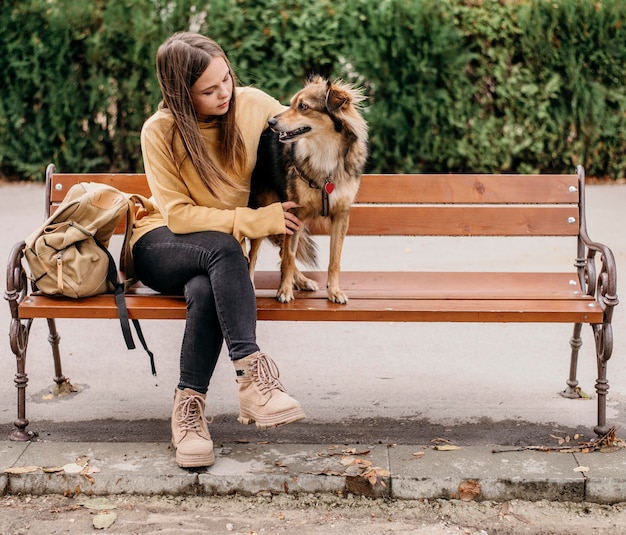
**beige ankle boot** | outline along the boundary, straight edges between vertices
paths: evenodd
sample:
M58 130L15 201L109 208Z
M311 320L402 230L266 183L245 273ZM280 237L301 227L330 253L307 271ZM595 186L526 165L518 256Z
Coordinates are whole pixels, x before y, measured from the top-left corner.
M277 366L271 358L261 352L257 352L243 359L233 361L237 375L236 380L239 384L240 414L238 421L246 425L256 422L256 426L260 428L269 428L294 422L305 418L305 414L298 401L288 395L279 380L279 374Z
M214 464L215 460L212 441L208 429L208 425L205 413L206 396L190 389L181 390L177 388L175 394L171 425L172 433L172 444L176 451L176 461L179 466L184 468L210 466Z

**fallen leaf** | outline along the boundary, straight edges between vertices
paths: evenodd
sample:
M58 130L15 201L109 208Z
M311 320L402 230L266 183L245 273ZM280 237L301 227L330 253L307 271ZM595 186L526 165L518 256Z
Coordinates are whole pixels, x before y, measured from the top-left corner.
M430 441L433 443L442 443L451 444L451 441L447 439L443 438L435 438Z
M42 469L44 473L53 473L62 472L63 470L63 468L58 466L53 466L51 467L43 467Z
M65 472L69 474L78 474L82 471L84 467L76 463L68 463L62 467Z
M374 486L380 481L381 485L386 486L381 478L390 477L390 471L378 467L374 467L367 470L360 475L369 481L370 485Z
M52 393L53 397L54 396L62 397L78 391L78 388L71 384L69 378L65 378L63 382L54 386Z
M582 387L577 386L575 389L576 393L578 394L581 399L591 399L591 396L584 392L581 388Z
M586 472L590 470L589 467L583 466L579 466L575 468L574 467L573 471L578 472Z
M434 450L441 451L451 451L463 449L459 446L448 444L445 445L437 445L433 447Z
M41 467L37 466L20 466L16 467L12 467L4 469L4 473L13 474L22 474L35 472L41 470Z
M109 510L116 509L116 504L104 497L96 497L84 501L79 504L86 509L97 510Z
M365 455L369 454L371 450L362 450L360 451L355 448L351 448L349 449L341 451L345 454L350 455Z
M480 484L474 480L465 480L460 484L458 488L459 496L461 500L466 502L473 501L480 494L481 488Z
M80 466L86 466L89 462L90 458L86 455L81 455L83 456L78 457L75 462L77 464Z
M414 460L415 459L419 459L424 457L425 456L425 452L423 451L419 451L421 452L414 452L412 455Z
M557 436L551 434L550 436L556 440L557 440L558 444L561 445L566 441L564 438Z
M99 513L93 517L93 525L95 529L106 529L112 525L117 519L117 514L114 512L106 512L102 513Z
M363 475L363 473L362 469L357 466L351 465L352 466L348 466L342 475L348 476L350 477L354 477Z
M356 458L352 456L346 456L341 458L341 464L345 466L351 466L356 459Z

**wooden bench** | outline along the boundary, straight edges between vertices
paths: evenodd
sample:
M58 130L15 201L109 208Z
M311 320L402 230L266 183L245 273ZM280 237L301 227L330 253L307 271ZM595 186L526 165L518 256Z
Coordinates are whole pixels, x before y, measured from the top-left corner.
M441 263L439 271L400 272L396 271L341 272L342 287L350 298L348 305L333 304L327 300L325 291L297 293L294 301L283 305L274 298L279 278L278 272L256 272L258 320L277 321L451 322L524 322L573 324L573 335L570 341L570 373L563 396L578 397L577 364L582 324L589 324L593 330L597 359L597 424L594 430L598 435L606 433L607 362L611 356L613 341L611 321L613 309L618 303L616 292L616 267L611 249L588 238L585 220L584 170L579 166L575 175L364 175L360 191L351 215L349 235L374 236L558 236L571 238L573 267L569 272L531 272L518 265L510 272L472 272L446 271L447 266ZM25 364L30 327L34 318L44 318L48 321L56 384L64 383L55 318L117 318L117 310L113 296L103 295L78 300L45 296L38 293L27 278L22 242L15 245L8 261L6 295L11 311L10 343L17 360L17 417L11 439L30 440L25 404L28 379ZM140 174L59 174L51 164L46 173L46 218L72 185L83 180L110 184L125 191L150 195L145 176ZM185 303L181 297L161 295L138 287L127 294L129 317L139 319L185 319ZM325 271L307 273L325 287Z

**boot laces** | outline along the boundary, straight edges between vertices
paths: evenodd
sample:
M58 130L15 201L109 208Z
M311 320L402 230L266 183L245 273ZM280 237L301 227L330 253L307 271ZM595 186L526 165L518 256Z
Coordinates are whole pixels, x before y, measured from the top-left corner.
M201 431L203 428L203 424L212 423L213 421L213 413L208 423L205 412L205 401L201 396L189 395L182 400L181 404L176 416L177 423L180 424L181 430L190 431Z
M273 390L279 390L285 393L285 389L279 380L279 370L273 359L263 353L259 353L258 357L253 362L252 370L253 376L256 380L257 385L262 392L263 393Z

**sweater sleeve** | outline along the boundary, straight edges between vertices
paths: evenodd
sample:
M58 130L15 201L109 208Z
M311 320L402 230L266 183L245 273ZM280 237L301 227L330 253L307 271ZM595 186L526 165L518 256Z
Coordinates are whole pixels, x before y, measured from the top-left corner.
M245 238L259 238L274 234L284 234L286 230L282 208L279 202L256 210L245 207L247 197L238 192L231 193L231 198L215 199L201 183L188 159L177 169L174 144L170 139L172 130L170 121L158 120L148 121L142 130L141 140L145 171L152 194L165 222L174 233L182 234L208 230L213 230L233 234L240 242ZM164 128L164 123L170 123L168 128ZM183 176L185 172L194 176Z

